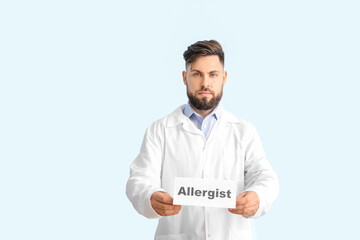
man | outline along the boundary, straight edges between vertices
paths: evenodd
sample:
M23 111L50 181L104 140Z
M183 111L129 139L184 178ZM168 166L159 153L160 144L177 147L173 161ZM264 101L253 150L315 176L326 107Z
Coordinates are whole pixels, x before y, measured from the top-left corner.
M140 153L132 164L126 192L135 209L141 214L149 218L159 218L155 239L161 240L194 239L198 240L209 239L251 239L251 231L250 218L256 218L265 214L269 209L277 197L279 189L277 176L266 159L259 137L254 127L249 123L236 117L223 109L220 103L228 72L224 71L224 53L220 44L214 40L208 41L199 41L189 47L184 53L186 70L182 74L189 102L177 108L174 112L152 124L146 131ZM180 206L174 205L172 196L175 177L232 180L237 181L237 189L236 208L232 209L191 206Z

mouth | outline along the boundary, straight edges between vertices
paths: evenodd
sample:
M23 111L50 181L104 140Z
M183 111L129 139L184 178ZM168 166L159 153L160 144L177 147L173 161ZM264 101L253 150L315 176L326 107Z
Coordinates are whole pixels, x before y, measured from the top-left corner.
M198 93L199 95L203 96L207 96L212 95L212 93L207 91L202 91Z

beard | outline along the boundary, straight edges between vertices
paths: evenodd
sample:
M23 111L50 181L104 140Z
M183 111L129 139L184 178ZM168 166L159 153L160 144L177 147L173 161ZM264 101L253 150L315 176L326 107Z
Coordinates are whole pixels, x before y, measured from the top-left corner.
M205 88L195 92L195 94L190 93L187 87L187 94L190 104L195 108L199 110L210 110L215 108L219 103L222 97L223 90L222 88L220 92L217 96L213 91L209 90L211 89ZM207 97L203 97L199 98L197 97L197 93L202 91L206 91L209 92L214 96L209 100L207 100Z

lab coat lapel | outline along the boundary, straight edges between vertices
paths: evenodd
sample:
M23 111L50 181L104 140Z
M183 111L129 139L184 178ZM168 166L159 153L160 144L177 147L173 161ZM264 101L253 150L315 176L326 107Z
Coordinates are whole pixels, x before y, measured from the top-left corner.
M194 134L198 134L203 135L203 133L198 129L196 127L187 116L184 115L182 111L182 107L185 105L181 105L172 113L168 119L167 123L167 127L176 127L181 124L184 131Z
M188 117L183 123L183 129L188 132L190 133L204 135L195 125Z

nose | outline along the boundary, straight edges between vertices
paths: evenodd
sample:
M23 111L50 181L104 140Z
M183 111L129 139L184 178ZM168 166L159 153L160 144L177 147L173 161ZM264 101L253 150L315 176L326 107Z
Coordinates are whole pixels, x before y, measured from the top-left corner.
M202 83L202 87L207 88L209 87L210 81L209 77L208 76L204 76L203 79Z

